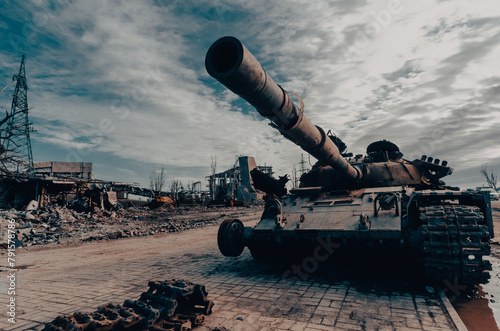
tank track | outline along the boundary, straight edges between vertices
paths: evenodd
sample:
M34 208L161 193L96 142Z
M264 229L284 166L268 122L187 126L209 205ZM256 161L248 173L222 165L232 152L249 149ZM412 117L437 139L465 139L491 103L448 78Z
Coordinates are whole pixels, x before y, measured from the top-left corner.
M140 300L127 300L121 305L108 304L98 308L95 312L87 313L78 312L71 315L59 316L51 322L46 324L42 331L82 330L87 331L120 330L181 331L189 330L202 324L204 320L204 316L212 313L213 302L207 298L207 293L204 286L181 280L168 280L166 281L150 281L148 291L141 294Z
M487 282L490 277L489 272L491 265L489 261L483 261L483 256L489 255L491 251L489 243L489 233L483 215L478 207L461 205L447 205L428 206L420 208L421 229L423 237L423 247L425 270L428 279L441 282L446 280L454 284L467 285L475 285Z

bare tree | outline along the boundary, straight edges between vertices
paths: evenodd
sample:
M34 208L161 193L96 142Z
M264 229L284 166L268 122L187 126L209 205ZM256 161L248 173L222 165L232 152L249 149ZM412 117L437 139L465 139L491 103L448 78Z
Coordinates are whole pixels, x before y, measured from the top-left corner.
M216 192L216 180L215 176L217 167L217 158L216 156L212 156L211 159L211 163L210 167L211 169L210 184L209 182L210 187L210 191L212 194L212 200L216 199L215 198Z
M155 192L158 192L158 195L162 190L166 179L165 168L160 168L162 169L152 171L152 172L150 176L150 189Z
M497 180L498 176L491 171L488 170L487 165L483 165L480 170L481 173L485 178L489 187L493 188L496 192L497 188Z
M192 180L188 181L186 189L188 192L192 192L194 189L194 182L195 181Z
M7 130L6 128L1 128L9 119L11 117L7 111L6 110L6 115L4 119L0 120L0 147L1 145L0 155L4 153L5 153L4 140L6 140L11 136Z
M291 180L292 184L292 187L295 188L297 187L297 181L298 183L297 176L297 170L295 166L293 166L292 169L292 182Z
M173 199L178 200L178 196L183 187L182 188L182 183L181 181L176 179L172 179L170 183L170 194L175 198Z
M10 117L12 117L6 110L6 114L5 118L0 121L0 126L1 126L8 121ZM4 108L3 106L2 108Z
M12 116L6 111L5 117L0 122L0 172L11 173L8 169L8 164L11 163L14 157L13 157L12 153L7 153L7 148L6 150L5 142L12 137L12 133L8 131L6 127L2 127Z

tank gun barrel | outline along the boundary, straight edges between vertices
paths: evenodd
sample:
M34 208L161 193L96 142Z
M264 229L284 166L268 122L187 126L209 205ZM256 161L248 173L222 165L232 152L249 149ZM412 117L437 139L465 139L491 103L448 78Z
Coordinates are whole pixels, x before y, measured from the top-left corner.
M358 180L362 177L361 172L346 161L341 155L337 147L321 128L312 124L310 120L303 112L303 107L299 107L291 100L290 95L269 77L260 64L242 43L237 39L229 36L221 38L212 44L206 55L205 66L208 73L230 90L250 103L263 116L271 120L273 126L285 137L298 145L304 150L319 160L331 166L349 179Z

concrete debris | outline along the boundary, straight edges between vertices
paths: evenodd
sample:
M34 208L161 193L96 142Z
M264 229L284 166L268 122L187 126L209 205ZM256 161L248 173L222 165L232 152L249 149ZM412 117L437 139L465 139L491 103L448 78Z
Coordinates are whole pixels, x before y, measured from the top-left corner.
M181 280L173 280L163 281L152 281L148 283L149 288L147 292L142 293L140 299L133 301L127 300L121 305L108 304L100 307L93 313L83 313L79 312L66 316L59 316L51 322L46 324L43 331L82 330L92 331L97 330L166 330L173 331L188 330L202 324L204 320L204 316L212 313L213 302L209 299L204 286Z
M38 202L34 200L33 200L31 201L30 201L26 207L26 209L27 211L34 210L38 209Z
M240 209L216 209L208 210L203 207L188 207L173 209L159 208L152 210L148 207L134 207L112 211L101 210L96 208L93 212L80 212L65 207L48 206L37 210L19 211L15 209L0 211L0 247L6 247L7 230L9 220L14 219L16 226L16 245L25 247L49 244L67 244L90 241L107 240L182 231L220 223L229 213L236 218L244 211Z

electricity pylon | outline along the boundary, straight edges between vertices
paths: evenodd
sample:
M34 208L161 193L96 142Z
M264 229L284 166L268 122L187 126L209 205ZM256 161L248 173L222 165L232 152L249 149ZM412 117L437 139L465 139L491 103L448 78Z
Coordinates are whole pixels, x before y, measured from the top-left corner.
M25 72L25 57L23 54L22 58L19 73L13 76L13 80L17 81L13 97L10 114L7 115L8 117L6 129L2 133L2 162L5 169L11 172L33 176L34 172L30 133L32 130L32 124L29 120L28 111L27 91L28 89Z

